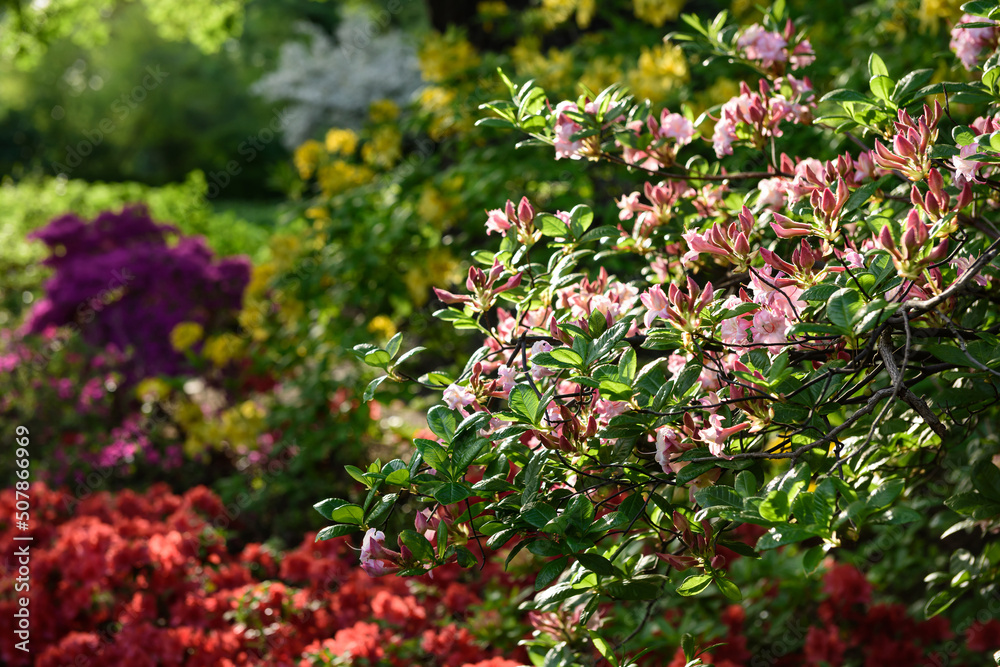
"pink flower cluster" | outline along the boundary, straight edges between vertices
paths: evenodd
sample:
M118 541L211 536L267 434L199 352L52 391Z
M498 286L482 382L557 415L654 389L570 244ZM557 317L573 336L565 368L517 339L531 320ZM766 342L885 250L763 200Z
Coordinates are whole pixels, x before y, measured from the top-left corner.
M791 98L777 91L764 79L759 80L759 92L752 91L745 82L741 82L741 94L731 99L723 105L720 117L717 121L713 132L712 141L717 157L732 154L732 144L744 138L757 148L762 148L767 138L782 136L781 123L786 122L805 124L811 123L814 100L811 83L808 78L798 79L788 76L785 81L791 90Z
M991 53L997 46L1000 27L996 22L986 18L964 14L957 25L952 28L950 46L967 70L971 70L978 65L982 55ZM963 26L970 23L991 23L995 27L981 27L967 28Z
M794 68L806 67L814 61L815 57L811 45L807 39L802 39L789 48L794 36L792 23L788 21L783 32L769 31L758 23L745 28L738 38L736 44L746 59L757 62L766 69L773 69L789 61Z

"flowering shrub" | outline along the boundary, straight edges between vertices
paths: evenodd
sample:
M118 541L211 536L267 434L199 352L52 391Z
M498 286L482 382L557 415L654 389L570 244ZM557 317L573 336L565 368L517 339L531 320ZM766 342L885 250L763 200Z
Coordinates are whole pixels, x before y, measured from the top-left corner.
M0 658L7 665L123 664L136 665L328 665L361 664L513 667L522 663L496 657L500 651L517 656L513 643L524 630L511 620L498 627L495 605L504 601L514 580L492 562L473 578L455 567L420 581L382 580L375 585L356 566L357 556L343 539L316 544L310 534L299 547L284 552L253 542L231 553L217 525L226 511L219 498L201 486L177 496L161 483L142 495L126 490L114 496L101 492L77 502L63 492L35 483L29 491L38 521L33 532L30 590L15 591L13 577L6 577L0 589L0 612L12 616L19 596L30 594L33 623L30 655L3 641ZM9 543L13 534L14 490L0 492L0 536ZM480 614L489 624L464 623Z
M25 327L28 333L40 333L49 327L76 325L84 339L97 346L111 345L132 353L125 375L132 381L150 375L179 373L184 361L171 346L168 335L179 322L194 321L204 328L224 327L240 307L243 291L249 279L249 264L244 258L216 260L199 237L182 237L174 247L167 244L168 234L177 231L174 227L153 223L144 207L124 208L120 213L104 212L89 224L73 214L60 217L32 235L42 240L53 252L45 262L55 273L46 283L46 297L34 306Z
M610 663L619 665L610 644L589 624L608 600L645 600L649 610L665 595L696 596L713 590L736 602L744 595L721 549L753 557L765 552L800 553L807 572L829 555L847 554L879 525L919 524L936 533L967 535L978 576L959 577L926 597L925 613L931 617L964 596L990 596L999 567L980 530L995 529L1000 490L995 433L998 362L995 258L1000 253L991 176L998 154L991 107L974 119L954 119L951 102L997 103L997 60L987 58L981 83L932 83L932 70L917 70L895 80L878 54L870 56L868 89L816 92L803 67L818 67L808 38L795 31L780 2L758 24L743 28L683 17L695 34L679 43L700 54L739 62L755 74L723 105L696 117L632 97L620 84L567 101L552 97L531 80L518 86L505 77L511 100L488 103L489 125L520 130L562 159L620 165L619 179L639 178L619 195L617 220L607 220L608 201L543 211L526 196L488 212L484 227L502 237L497 252L476 252L463 290L435 290L447 307L436 315L457 328L477 331L484 341L457 378L428 374L419 383L444 392L444 402L426 413L433 438L417 438L413 456L348 471L370 491L362 505L331 497L315 506L332 524L319 539L365 531L361 565L372 574L419 575L449 562L473 566L477 547L525 549L549 561L537 572L532 610L563 613ZM399 366L413 355L396 335L385 346L359 345L357 356L385 373L368 387L413 380ZM378 529L404 496L421 498L427 507L393 540ZM852 646L822 628L810 641L811 660L839 662ZM581 646L532 647L537 661L578 660ZM782 142L794 132L811 135L810 154L789 156ZM741 525L760 526L765 534L751 546L733 531ZM993 3L970 3L965 10L988 16ZM696 657L688 640L683 659Z

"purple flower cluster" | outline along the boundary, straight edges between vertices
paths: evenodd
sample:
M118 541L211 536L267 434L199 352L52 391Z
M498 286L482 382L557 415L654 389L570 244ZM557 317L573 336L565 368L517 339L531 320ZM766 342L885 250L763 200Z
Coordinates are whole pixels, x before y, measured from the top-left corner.
M182 237L174 244L169 243L177 228L155 223L144 206L132 206L118 212L104 211L90 224L74 214L60 216L32 235L50 246L51 255L44 263L55 271L45 285L46 296L35 305L24 328L28 333L40 333L52 326L76 326L86 342L101 347L110 346L133 351L125 372L129 382L157 374L175 375L185 371L185 359L170 346L169 333L180 321L199 322L207 332L229 326L241 306L243 292L250 279L250 264L246 258L226 258L217 261L201 237Z

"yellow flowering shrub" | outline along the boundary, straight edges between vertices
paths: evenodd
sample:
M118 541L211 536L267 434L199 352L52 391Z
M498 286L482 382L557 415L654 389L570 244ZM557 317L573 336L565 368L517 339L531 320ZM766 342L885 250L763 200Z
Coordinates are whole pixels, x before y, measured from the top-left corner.
M245 341L237 335L229 332L210 337L206 340L201 353L215 366L220 368L225 366L242 355L245 349Z
M361 157L366 164L379 169L388 169L394 166L399 160L402 154L402 136L397 128L390 126L383 126L374 130L369 141L364 144L361 151Z
M636 17L648 23L657 27L661 27L666 21L677 19L684 5L684 0L633 0L633 10Z
M369 118L372 123L383 123L395 120L400 116L400 108L394 101L387 99L373 101L369 108Z
M194 322L181 322L174 327L170 333L170 340L172 348L179 352L183 352L189 349L200 340L204 334L204 330L201 324Z
M315 140L307 140L296 149L294 153L293 160L300 177L304 180L311 178L315 171L323 154L324 146Z
M357 147L358 141L358 136L354 131L347 129L333 128L328 131L325 137L325 145L326 151L332 154L350 155L354 153Z
M317 181L321 190L326 196L332 196L370 182L375 177L371 169L363 165L355 165L343 160L336 160L318 168L317 175Z
M643 48L640 53L637 67L628 73L627 80L633 94L639 99L647 99L660 103L674 90L687 80L689 76L687 61L684 53L678 46L670 44L661 44L650 48Z
M420 70L424 80L430 82L442 82L452 78L468 69L478 66L479 62L479 57L474 47L465 37L455 30L451 30L444 34L433 32L425 39L418 53Z
M391 318L383 314L381 314L372 318L369 322L367 328L370 333L374 334L384 340L389 340L396 332L396 328Z

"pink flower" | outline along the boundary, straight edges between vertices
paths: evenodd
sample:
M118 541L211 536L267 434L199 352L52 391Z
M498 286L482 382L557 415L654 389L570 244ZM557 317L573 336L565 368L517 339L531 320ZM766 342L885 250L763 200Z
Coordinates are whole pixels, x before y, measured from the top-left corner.
M669 304L667 296L659 285L655 285L640 296L641 302L648 310L644 318L644 324L648 329L656 318L666 318L668 314L668 308Z
M776 210L782 209L786 203L786 194L788 187L788 183L785 179L778 177L761 180L758 184L758 188L761 194L758 199L758 204Z
M472 403L476 400L476 396L467 388L453 383L444 390L443 399L449 409L455 410L466 406Z
M501 364L498 369L498 376L501 382L502 389L505 393L510 391L516 385L516 377L517 371L513 368L508 367L506 364Z
M713 456L732 460L733 456L725 454L725 441L732 435L749 427L749 422L744 422L728 428L723 428L721 418L718 414L712 414L709 418L710 427L698 430L698 438L707 443L710 451Z
M787 342L788 321L784 315L763 309L753 315L753 323L750 328L754 342L769 345L779 345ZM773 354L779 353L780 349L769 348L768 351Z
M955 184L960 187L969 182L980 182L976 176L976 172L984 164L974 160L965 159L978 152L978 145L974 143L968 145L960 147L960 156L952 156L952 161L955 172Z
M768 31L758 24L754 24L747 28L737 41L738 47L744 50L745 56L750 60L760 61L764 67L769 67L777 62L784 62L788 59L785 50L787 42L779 33Z
M396 564L402 557L399 553L384 549L385 534L371 527L366 533L363 542L360 559L362 568L371 577L380 576L398 571L400 567Z
M950 47L961 61L967 70L971 70L978 64L982 50L992 51L997 45L998 28L994 27L972 28L964 28L963 24L975 22L993 22L988 19L965 14L952 29Z
M957 257L950 262L950 266L956 269L957 277L961 277L965 272L969 270L974 261L971 257ZM980 273L972 280L976 283L984 287L988 285L988 278Z
M580 111L575 103L568 101L563 101L558 104L555 111L557 115L555 129L555 139L554 146L556 153L555 159L567 158L574 159L581 159L580 151L583 147L583 140L572 141L571 137L582 130L582 126L571 119L564 113L568 111Z
M737 139L735 122L727 118L721 118L716 124L713 133L713 147L718 158L732 154L732 143Z
M665 473L671 473L670 462L670 456L672 452L680 451L681 445L680 437L677 432L668 426L662 426L656 430L656 452L655 459Z
M511 225L504 211L497 209L487 211L488 217L486 224L487 236L496 231L499 235L504 235Z
M691 143L694 135L694 127L692 122L684 116L680 114L674 113L668 114L665 110L661 116L659 136L669 138L674 140L678 147Z
M623 194L620 201L615 204L620 208L619 219L623 221L631 219L636 212L649 209L640 203L639 198L640 194L637 190L628 195Z

